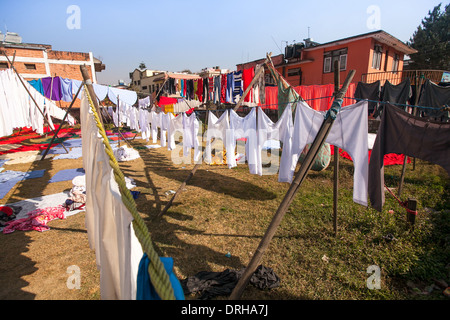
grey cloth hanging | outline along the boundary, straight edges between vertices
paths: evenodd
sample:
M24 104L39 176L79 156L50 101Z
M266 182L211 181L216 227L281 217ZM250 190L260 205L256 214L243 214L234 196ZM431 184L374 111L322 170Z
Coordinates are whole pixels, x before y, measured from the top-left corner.
M412 115L390 104L386 104L383 113L380 125L370 158L369 167L369 178L368 191L371 203L373 208L381 212L383 206L385 201L384 186L384 155L391 153L404 154L408 156L428 161L441 166L450 174L450 141L448 138L450 135L450 123L445 123L432 121Z
M450 86L441 86L434 83L428 79L423 86L418 104L419 106L428 107L428 108L421 109L422 116L428 117L439 118L447 120L449 119L449 112L447 111L437 109L445 106L445 105L450 106ZM436 109L430 109L435 107Z
M372 114L377 107L378 106L378 102L380 99L381 89L380 80L377 81L372 83L368 83L358 82L356 89L355 88L354 98L358 100L361 99L371 100L368 105L368 114Z

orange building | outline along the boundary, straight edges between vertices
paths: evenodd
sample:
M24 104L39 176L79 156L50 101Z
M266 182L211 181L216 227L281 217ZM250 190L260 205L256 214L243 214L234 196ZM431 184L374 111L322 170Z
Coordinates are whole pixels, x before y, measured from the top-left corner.
M276 69L292 86L309 85L321 85L334 83L334 61L338 60L340 64L340 77L343 81L351 69L356 71L353 82L360 82L365 74L389 71L394 73L403 71L403 62L404 56L417 52L398 39L384 31L381 30L359 35L320 44L305 38L305 42L287 46L284 55L277 56L272 60ZM246 69L264 61L264 59L237 65L237 70Z

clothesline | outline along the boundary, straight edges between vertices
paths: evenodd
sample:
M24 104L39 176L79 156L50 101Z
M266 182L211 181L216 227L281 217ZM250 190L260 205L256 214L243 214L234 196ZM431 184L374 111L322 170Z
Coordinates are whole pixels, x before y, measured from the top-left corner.
M45 97L54 101L62 101L71 102L78 89L82 84L81 80L70 79L57 76L55 77L47 77L28 81L29 84ZM137 93L131 90L121 89L105 85L93 84L94 91L99 100L102 101L107 97L112 102L117 105L118 100L130 105L134 105L137 101Z
M396 103L392 103L388 101L378 101L367 99L363 99L351 97L344 97L344 99L352 99L357 101L361 101L372 102L382 104L388 104L405 107L411 107L424 109L437 110L444 110L450 106L448 106L437 108L433 107L421 106L405 104ZM304 102L322 99L326 99L333 98L333 96L327 96L323 97L320 97L307 99L303 99ZM257 107L260 107L264 109L264 107L269 106L278 105L278 103L276 104L265 104ZM229 110L227 109L216 109L211 111L216 111L223 112ZM209 111L211 110L195 110L195 112L204 112ZM296 100L292 100L294 101L289 101L286 103L294 103L298 101ZM183 113L181 112L172 112L175 113ZM253 107L247 107L250 108L255 108ZM248 106L244 106L242 107L246 107Z

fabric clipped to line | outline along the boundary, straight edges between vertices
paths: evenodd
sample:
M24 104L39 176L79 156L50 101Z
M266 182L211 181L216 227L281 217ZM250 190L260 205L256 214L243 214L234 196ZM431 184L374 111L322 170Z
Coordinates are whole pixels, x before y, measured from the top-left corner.
M227 269L221 272L211 272L203 271L199 272L195 275L180 281L182 287L185 295L196 294L200 294L200 300L207 300L219 296L228 296L230 295L245 271L245 268L238 270ZM250 284L261 290L277 288L280 284L280 279L277 275L271 268L260 265L253 274L250 280Z

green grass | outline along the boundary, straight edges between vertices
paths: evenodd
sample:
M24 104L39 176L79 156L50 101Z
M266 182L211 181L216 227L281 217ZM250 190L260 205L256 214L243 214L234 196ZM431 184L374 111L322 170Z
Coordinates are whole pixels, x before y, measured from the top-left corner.
M429 295L421 293L438 278L449 282L450 242L450 208L449 177L441 167L417 159L414 171L412 164L408 164L401 199L414 198L418 200L418 212L414 228L407 222L405 209L388 193L382 212L353 203L353 164L343 158L340 162L337 231L335 235L333 224L333 170L332 166L321 172L310 172L286 213L260 263L273 269L281 279L281 287L270 290L260 290L248 285L241 299L302 299L325 300L335 299L386 300L425 299L448 299L442 294L443 290L435 288ZM203 165L197 172L165 216L160 219L153 219L159 212L154 207L155 195L149 194L138 202L138 207L143 214L150 217L148 224L155 246L161 255L173 257L178 278L183 279L202 271L223 271L228 268L239 270L247 266L288 189L289 184L277 182L278 175L261 176L248 174L248 166L242 165L229 170L224 166L213 166ZM164 185L175 179L177 186L185 179L192 165L183 170L168 170L154 167L154 156L158 153L158 159L165 159L159 153L163 149L157 149L148 157L141 152L146 167L153 166L148 172L153 184L161 187L161 195L166 189ZM402 165L385 167L386 184L396 195ZM367 288L367 280L372 273L367 273L367 267L377 265L381 272L381 289L371 289ZM172 165L165 160L164 168ZM225 256L226 252L232 253L230 259Z

